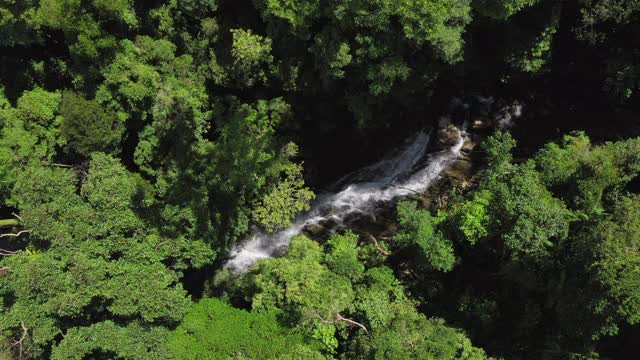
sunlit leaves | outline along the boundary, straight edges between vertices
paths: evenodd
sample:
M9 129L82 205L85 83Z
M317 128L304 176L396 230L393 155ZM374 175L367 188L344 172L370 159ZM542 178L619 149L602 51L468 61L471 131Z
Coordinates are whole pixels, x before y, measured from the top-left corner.
M8 198L15 179L16 173L19 167L30 161L51 161L56 152L56 147L64 144L64 140L60 135L60 129L62 121L58 110L61 98L61 94L57 92L48 92L40 88L36 88L23 94L18 100L17 106L13 109L7 102L0 110L0 123L2 123L2 136L0 140L0 188L2 192L1 198Z
M415 245L422 251L428 262L434 269L445 271L451 271L455 262L455 257L451 241L447 240L442 233L435 229L436 221L431 215L428 210L417 209L417 202L403 201L399 203L397 208L400 230L395 237L395 241L399 247L407 247Z
M488 191L484 190L474 194L473 198L465 202L459 210L459 219L458 228L470 243L474 244L486 237L489 233L487 227L489 224L490 219L488 206L489 206L492 194Z
M146 327L139 324L131 324L125 327L117 325L112 321L108 320L90 326L74 328L69 330L62 341L52 351L51 358L55 360L72 359L82 359L89 356L104 355L114 355L127 359L160 359L166 356L165 340L168 332L163 327Z
M140 116L149 108L160 82L160 75L153 67L140 61L141 49L137 47L129 40L122 40L121 45L122 49L116 56L113 62L103 72L105 80L96 93L96 100L104 105L110 110L117 111L120 119L125 120L134 114Z
M20 171L12 197L22 216L22 225L30 230L26 250L3 260L3 265L11 269L10 276L0 278L4 294L15 297L15 302L3 311L0 330L9 335L20 331L20 323L24 324L34 336L28 342L29 353L38 354L49 345L53 345L56 333L68 331L76 336L90 332L90 336L109 337L109 332L115 332L114 337L126 331L99 324L97 320L108 318L123 318L131 326L138 324L175 324L180 321L190 301L179 282L182 269L207 264L213 256L209 247L197 241L183 238L169 239L160 236L134 211L146 207L144 181L136 175L129 173L116 159L101 153L94 153L85 178L81 182L71 169L33 162ZM109 340L84 342L77 340L62 342L55 353L64 354L70 348L78 352L77 356L94 350L110 352L114 350ZM79 319L86 319L87 310L94 316L82 322L91 329L76 327ZM136 337L152 336L155 330L140 330ZM128 349L117 349L126 353Z
M292 255L284 258L270 260L260 263L255 271L256 275L254 279L257 292L253 299L253 309L260 311L273 311L279 308L285 311L292 321L309 326L315 322L333 321L337 313L347 309L353 298L353 291L350 283L347 279L332 272L323 264L317 260L322 251L317 243L303 237L299 237L291 243Z
M253 211L254 218L269 231L285 228L291 224L291 221L298 212L309 210L310 207L309 202L316 196L313 192L305 186L302 176L302 166L297 164L290 164L284 170L284 177L277 182L268 193L267 192L257 207Z
M275 315L255 312L249 312L235 308L217 299L205 299L191 306L188 313L183 322L176 330L171 333L167 346L172 354L178 359L191 359L195 357L210 358L225 358L241 356L249 358L272 359L288 356L295 358L295 354L305 353L305 359L314 358L319 358L320 354L307 346L304 337L280 325Z
M522 10L534 5L541 0L474 0L474 8L482 14L482 15L491 17L497 19L506 19Z
M233 38L233 43L231 53L233 60L233 71L235 78L245 86L251 87L257 84L264 84L268 81L270 74L274 71L273 66L274 57L271 54L271 47L272 43L271 39L255 34L250 30L238 29L231 30Z

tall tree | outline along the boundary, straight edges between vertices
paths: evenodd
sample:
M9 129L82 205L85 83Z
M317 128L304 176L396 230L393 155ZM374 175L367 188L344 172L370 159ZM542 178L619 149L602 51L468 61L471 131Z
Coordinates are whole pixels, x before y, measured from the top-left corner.
M23 331L29 335L21 346L25 352L37 356L45 353L59 342L59 334L70 332L76 336L88 332L106 332L92 338L97 343L82 345L89 349L96 348L112 351L101 339L109 337L108 332L122 332L105 320L120 318L132 326L131 335L138 333L142 340L146 335L141 329L154 325L164 326L175 324L181 320L190 299L179 282L183 270L202 266L213 260L212 252L206 244L183 237L172 239L164 238L137 215L136 211L145 206L144 198L140 199L138 192L144 180L126 171L118 161L102 153L94 153L88 173L78 192L78 178L72 170L33 163L18 174L12 198L20 212L21 224L26 231L15 241L15 248L1 262L7 273L1 278L3 295L16 300L2 312L2 332L9 337L20 337ZM94 326L86 329L81 326Z

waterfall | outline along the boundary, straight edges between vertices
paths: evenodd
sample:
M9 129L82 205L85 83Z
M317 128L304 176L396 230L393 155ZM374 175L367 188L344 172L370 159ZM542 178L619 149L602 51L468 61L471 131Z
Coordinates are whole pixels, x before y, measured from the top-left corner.
M463 133L459 137L457 143L450 148L439 152L427 153L431 134L423 131L412 137L405 146L378 162L353 173L338 181L336 185L342 185L342 190L335 193L320 194L312 204L309 211L298 215L290 227L273 233L258 231L237 244L230 253L230 259L225 266L232 271L238 273L245 271L258 261L262 259L280 255L285 251L291 239L300 233L307 226L329 220L342 223L348 215L373 213L378 205L406 196L426 191L431 184L450 163L457 159L464 142Z

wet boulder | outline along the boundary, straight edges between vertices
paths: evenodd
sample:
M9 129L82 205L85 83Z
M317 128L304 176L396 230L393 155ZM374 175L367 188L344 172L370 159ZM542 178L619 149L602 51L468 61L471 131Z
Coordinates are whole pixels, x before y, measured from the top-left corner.
M460 130L452 125L447 126L447 127L439 129L436 134L435 145L436 149L444 149L449 148L457 144L461 137Z
M472 134L465 138L462 149L461 149L463 153L469 153L474 151L479 145L482 140L480 136L476 134Z
M457 186L461 186L465 187L470 182L474 175L477 170L473 162L467 159L463 159L461 158L452 163L445 171L445 174L450 181Z
M307 225L303 230L303 234L313 239L313 238L317 238L322 236L326 231L327 233L327 228L323 225L319 223L314 223Z
M475 131L480 131L487 130L491 129L492 125L493 125L491 119L487 117L478 117L473 120L471 124L471 129Z

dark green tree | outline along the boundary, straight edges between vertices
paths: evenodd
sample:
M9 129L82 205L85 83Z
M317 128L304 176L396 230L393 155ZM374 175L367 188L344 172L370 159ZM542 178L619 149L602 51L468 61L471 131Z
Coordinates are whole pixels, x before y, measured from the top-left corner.
M65 140L67 148L87 157L93 152L117 153L124 129L122 122L118 119L115 113L110 113L104 110L98 103L93 100L87 100L76 94L72 93L64 93L60 106L60 113L63 119L60 131Z

